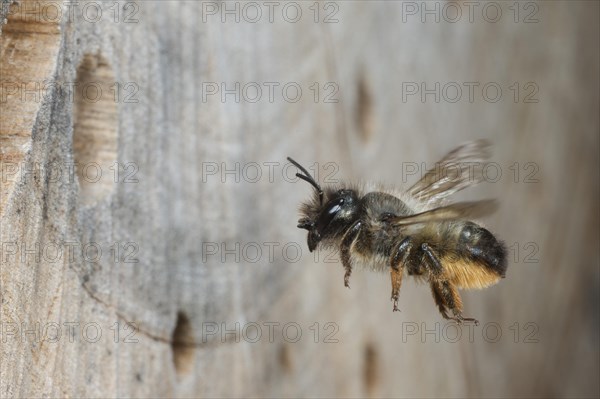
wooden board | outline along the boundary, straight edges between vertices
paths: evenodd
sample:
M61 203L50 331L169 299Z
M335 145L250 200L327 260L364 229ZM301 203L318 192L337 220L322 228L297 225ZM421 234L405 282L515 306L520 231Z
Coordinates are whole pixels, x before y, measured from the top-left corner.
M314 397L425 397L598 396L599 269L598 242L599 159L598 2L577 1L477 3L471 21L467 2L304 2L279 4L272 10L265 4L178 1L82 2L70 10L66 3L21 1L13 5L0 35L2 87L15 83L55 83L44 96L20 98L21 88L0 104L0 161L3 165L1 224L0 397ZM350 290L343 287L343 269L331 253L309 254L304 233L296 228L297 206L311 194L307 183L290 181L295 169L286 169L286 155L308 165L318 164L321 180L366 179L407 186L446 152L468 139L490 138L495 151L487 182L456 197L460 199L499 197L501 211L482 222L508 243L511 260L506 279L491 289L463 293L466 314L480 319L479 327L457 327L441 320L428 288L405 278L400 297L401 313L392 313L389 274L353 273ZM64 14L58 19L49 14L57 3Z

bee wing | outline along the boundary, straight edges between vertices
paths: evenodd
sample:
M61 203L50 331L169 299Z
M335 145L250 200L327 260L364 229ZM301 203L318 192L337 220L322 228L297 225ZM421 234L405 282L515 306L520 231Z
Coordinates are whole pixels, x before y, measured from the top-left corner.
M410 195L420 201L432 205L440 204L441 200L467 187L478 183L483 180L483 170L486 160L491 156L490 143L486 140L478 140L468 142L446 154L436 165L433 169L428 170L424 176L407 191Z
M405 226L407 225L455 220L475 219L492 213L498 209L498 202L495 200L480 200L482 201L462 202L455 203L447 206L440 207L420 213L408 216L393 216L387 220L396 226Z

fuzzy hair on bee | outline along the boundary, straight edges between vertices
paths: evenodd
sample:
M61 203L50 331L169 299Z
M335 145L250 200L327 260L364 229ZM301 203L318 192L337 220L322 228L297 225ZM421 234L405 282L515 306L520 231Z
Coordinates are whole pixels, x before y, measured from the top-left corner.
M429 284L434 300L442 316L457 322L470 321L478 323L476 319L463 316L463 304L457 289L480 289L493 285L506 276L507 262L506 246L484 227L471 221L494 212L499 207L495 200L449 203L447 198L456 192L483 180L483 168L490 155L489 143L483 139L466 143L447 154L413 186L403 192L378 186L349 184L321 187L308 171L297 162L288 157L289 161L301 171L296 176L312 185L314 190L312 198L300 205L301 216L296 227L308 230L307 243L310 251L331 246L339 248L341 262L345 270L344 283L347 288L353 268L362 268L377 271L390 272L393 311L398 311L399 292L404 274L415 277L419 281Z

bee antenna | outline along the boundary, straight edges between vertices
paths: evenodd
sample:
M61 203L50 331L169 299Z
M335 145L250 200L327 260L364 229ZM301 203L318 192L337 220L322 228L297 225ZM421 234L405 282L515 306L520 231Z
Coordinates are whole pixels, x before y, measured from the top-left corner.
M318 183L314 179L310 173L296 161L289 157L286 159L303 172L305 174L296 173L297 177L309 183L316 189L319 196L321 206L323 202L323 191Z

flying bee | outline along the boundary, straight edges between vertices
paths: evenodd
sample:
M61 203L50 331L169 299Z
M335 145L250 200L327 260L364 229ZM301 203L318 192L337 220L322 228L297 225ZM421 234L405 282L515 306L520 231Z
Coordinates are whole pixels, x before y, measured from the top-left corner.
M507 267L506 246L486 229L468 220L490 214L498 208L495 199L447 204L447 198L458 191L483 180L483 168L489 156L489 143L483 139L466 143L447 154L415 184L403 193L392 190L361 188L355 185L344 184L322 188L306 169L288 156L289 161L301 171L295 175L314 187L314 196L300 207L301 216L297 227L308 230L307 244L310 251L332 245L339 248L341 261L345 270L344 283L347 288L353 268L359 266L373 270L390 271L392 290L393 311L398 311L399 293L404 272L429 285L442 317L459 322L477 320L463 316L463 305L457 289L485 288L505 277Z

